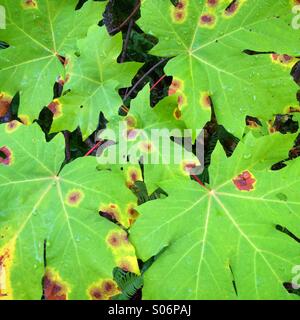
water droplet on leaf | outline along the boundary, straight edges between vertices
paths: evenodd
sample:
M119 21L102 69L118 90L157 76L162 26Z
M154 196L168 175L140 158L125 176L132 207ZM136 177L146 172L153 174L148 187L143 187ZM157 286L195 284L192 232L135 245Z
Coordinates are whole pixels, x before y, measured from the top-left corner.
M243 158L247 160L251 158L252 156L252 154L250 153L246 153L248 154L244 154L243 157Z

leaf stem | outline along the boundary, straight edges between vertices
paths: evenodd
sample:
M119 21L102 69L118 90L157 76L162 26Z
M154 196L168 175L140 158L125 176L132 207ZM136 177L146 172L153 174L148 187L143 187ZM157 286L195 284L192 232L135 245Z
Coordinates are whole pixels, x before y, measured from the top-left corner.
M139 9L141 5L141 1L139 0L137 0L137 2L132 12L117 28L113 29L110 33L115 33L121 30L128 22L128 21L132 19L135 14L136 14Z
M70 144L70 132L68 131L63 131L64 136L65 140L65 150L67 164L71 159L71 155Z
M128 46L129 42L132 29L134 23L134 19L131 19L128 27L126 38L124 44L124 46L120 60L120 63L123 63L125 60Z
M88 156L100 146L103 142L101 139L100 141L95 144L88 152L84 155L85 157Z
M150 74L159 66L168 60L170 58L164 58L158 62L145 73L133 86L127 93L124 97L123 100L124 101L126 101L128 98L135 90L143 81L146 77Z
M149 92L151 92L155 87L156 89L156 87L166 76L166 74L165 74L150 88Z
M191 175L192 178L199 184L206 189L207 189L204 183L195 175Z

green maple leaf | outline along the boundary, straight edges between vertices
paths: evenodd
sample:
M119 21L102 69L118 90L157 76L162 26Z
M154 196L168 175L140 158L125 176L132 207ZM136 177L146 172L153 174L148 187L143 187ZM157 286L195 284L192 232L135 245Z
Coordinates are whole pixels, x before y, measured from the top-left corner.
M144 261L161 252L156 261L145 274L143 294L143 298L148 299L290 299L297 297L287 292L283 284L291 281L294 276L292 271L294 266L299 264L300 248L299 243L288 234L278 231L285 228L298 237L300 233L299 225L300 221L299 209L300 163L299 159L287 163L287 167L278 171L270 171L271 164L286 157L286 146L291 146L296 135L284 136L276 134L256 139L250 133L244 142L240 144L232 157L227 159L220 144L214 152L210 169L210 185L204 188L192 181L173 180L168 182L162 182L161 187L169 194L166 199L147 202L137 210L142 214L131 230L130 239L137 249L137 254Z
M173 57L165 68L167 74L174 76L173 83L170 88L170 94L176 91L181 94L180 104L184 120L189 128L202 128L206 122L210 120L212 101L218 123L224 125L226 129L238 137L242 137L246 115L257 117L268 120L275 114L282 113L290 106L297 106L296 92L298 87L293 81L290 75L291 68L297 59L292 57L299 56L299 33L292 28L291 24L293 17L292 11L293 1L253 0L246 1L242 0L233 1L229 0L179 0L176 8L167 0L144 0L142 4L142 17L139 23L143 30L154 35L159 39L159 44L150 52L161 56ZM266 54L248 55L245 49Z
M26 127L14 121L0 127L0 148L2 156L0 156L0 196L2 200L0 211L0 296L16 299L40 299L42 295L42 280L44 276L45 299L107 299L119 291L112 279L114 267L118 266L136 273L139 272L134 250L127 238L126 232L120 227L99 215L99 210L128 228L130 216L128 212L134 210L136 198L126 186L122 176L108 171L97 171L97 163L94 157L78 159L60 169L64 159L64 148L63 137L59 135L49 143L45 142L44 134L36 124Z
M112 153L117 154L114 160L118 160L121 154L123 159L129 158L130 165L123 166L128 176L128 170L140 171L138 162L143 161L143 180L146 182L149 193L151 193L158 188L159 182L180 176L189 179L188 165L200 165L199 161L193 153L184 149L182 144L171 141L171 137L184 137L191 141L192 131L183 132L187 128L182 120L180 120L181 115L178 109L177 97L173 96L167 97L162 100L153 108L150 107L150 97L149 88L146 86L131 103L131 107L126 117L116 116L107 124L107 129L100 133L99 137L103 139L107 139L115 141L115 145L109 147L102 156L112 160Z
M73 55L69 57L66 73L67 80L64 89L71 91L58 100L54 101L59 107L59 111L54 116L52 131L58 131L66 129L74 131L79 125L84 139L88 137L95 129L98 123L100 111L104 113L107 119L110 119L113 115L117 114L118 109L123 103L121 98L118 93L118 89L131 85L131 81L142 64L133 62L121 64L117 63L117 59L122 49L122 35L119 34L114 37L110 37L104 27L93 26L90 29L86 38L79 41L78 45L80 52L80 56Z
M30 1L22 0L1 0L0 4L6 9L6 30L0 30L0 40L9 44L9 48L0 51L0 98L11 99L18 91L20 95L19 115L27 124L38 117L41 109L53 100L53 86L58 77L64 75L64 68L59 58L76 50L77 40L85 36L89 27L99 21L104 10L106 2L87 1L80 10L75 11L78 0L34 0Z

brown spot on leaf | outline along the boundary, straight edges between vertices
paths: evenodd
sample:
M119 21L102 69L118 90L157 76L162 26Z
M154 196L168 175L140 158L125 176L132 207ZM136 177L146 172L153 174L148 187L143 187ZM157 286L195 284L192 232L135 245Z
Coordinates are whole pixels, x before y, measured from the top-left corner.
M177 9L181 10L185 9L186 5L186 3L182 0L178 2L176 6Z
M3 297L7 296L6 279L6 272L5 268L7 267L6 262L9 258L10 257L8 249L7 251L6 249L2 255L0 255L0 298Z
M211 14L203 14L200 18L200 25L206 25L211 26L213 25L215 21L215 17Z
M132 188L136 181L141 181L143 180L142 175L140 170L132 167L133 168L129 168L127 172L127 177L126 184L128 188Z
M106 242L107 242L109 246L116 248L117 248L123 245L128 245L129 243L127 234L125 231L119 232L121 231L112 231L107 235Z
M258 128L259 126L255 121L251 120L247 120L247 126L248 126L252 128Z
M279 59L280 62L285 64L291 62L289 61L293 60L293 57L286 54L282 54L284 55L279 55L278 59Z
M68 193L66 201L69 206L78 206L82 200L84 196L84 193L80 190L74 190Z
M185 97L183 95L179 95L178 98L178 105L180 109L185 103Z
M235 178L234 177L233 182L237 188L238 189L242 191L250 191L254 189L254 186L256 182L256 180L252 174L248 171L245 171L239 175Z
M119 207L115 204L111 204L107 205L101 205L99 210L102 216L107 217L109 220L114 221L119 221L120 219L120 211Z
M183 11L175 11L174 15L174 19L178 22L180 22L184 20L185 16L185 12Z
M225 10L225 15L230 16L234 14L234 12L235 14L238 8L239 4L240 3L236 0L234 0L234 2L233 0Z
M58 99L54 99L48 106L48 108L53 114L53 118L56 119L54 118L59 118L62 114L62 106Z
M120 293L120 291L116 284L113 280L109 279L102 281L95 285L88 291L90 296L92 300L109 300L114 296Z
M187 12L186 10L187 8L187 0L179 0L176 6L172 11L172 18L175 23L181 23L185 21Z
M260 123L258 119L253 117L247 116L246 119L246 125L251 128L254 129L258 128L259 126L260 128Z
M119 233L115 232L108 234L108 236L107 241L110 246L115 247L119 247L121 245L122 241L122 240Z
M272 60L272 62L280 64L286 67L291 67L298 59L286 54L280 54L274 53L270 55Z
M127 213L129 217L129 222L131 226L134 222L135 222L139 215L138 211L135 209L136 205L134 204L129 204L127 207Z
M121 233L121 236L123 244L128 245L129 243L128 237L127 233L123 233L122 235Z
M6 249L2 255L0 255L0 267L6 267L6 263L7 259L11 258L10 257L8 249L7 251Z
M141 151L148 153L149 153L153 152L154 148L153 144L151 142L147 142L145 141L140 143L140 147Z
M188 163L185 165L185 169L188 173L189 172L196 167L196 164L194 163Z
M205 108L203 109L211 110L212 105L212 101L209 93L207 92L201 92L200 97L200 103L201 107Z
M49 272L47 272L44 277L43 283L45 300L67 300L67 291L65 285L60 282L59 280L55 279L54 279L53 275Z
M131 180L134 182L136 182L138 180L137 175L138 174L134 171L132 171L130 175Z
M129 216L134 217L132 218L136 218L138 216L138 212L136 211L134 207L129 207L127 213L128 211Z
M0 164L6 165L10 165L12 162L12 151L8 148L5 146L0 148Z
M23 0L23 7L26 9L37 9L38 5L37 4L37 0Z
M273 133L277 132L277 130L275 126L275 125L272 120L269 120L268 123L268 127L269 133L273 134Z
M22 125L21 122L17 121L18 120L14 120L9 122L6 124L6 131L7 133L11 133L15 132L18 128L18 127Z
M120 262L118 266L123 270L127 272L129 272L131 270L131 266L129 262L125 260L124 260Z
M181 167L185 175L189 175L193 174L193 173L199 164L199 163L195 161L197 160L183 160L181 164Z
M105 300L105 294L104 296L103 292L101 292L100 288L94 288L90 290L90 294L92 299L95 300Z
M5 260L9 258L9 252L7 249L0 257L0 266L5 266Z
M130 128L131 129L127 129L126 132L126 138L129 140L134 140L137 136L139 132L138 130Z
M12 97L7 95L4 93L0 93L0 117L1 117L5 116L8 111L11 104L12 98Z
M279 56L279 54L273 53L275 54L271 54L271 56L272 60L277 61Z
M290 106L283 112L286 113L300 113L300 107L296 107Z
M182 115L180 109L179 108L175 108L174 112L173 113L174 118L177 120L179 120L180 119Z
M173 80L169 88L168 95L172 95L176 93L178 90L182 90L183 84L182 86L182 81L177 79L173 79Z
M218 0L207 0L207 4L209 7L213 7L217 6L218 2Z
M137 121L135 117L131 115L128 115L125 119L126 123L129 128L135 128L137 124Z
M104 280L101 287L104 294L110 297L114 296L115 295L119 292L118 288L115 282L111 280Z
M117 266L125 271L127 271L132 272L137 274L139 273L139 269L136 258L135 256L123 256L116 260L116 262Z

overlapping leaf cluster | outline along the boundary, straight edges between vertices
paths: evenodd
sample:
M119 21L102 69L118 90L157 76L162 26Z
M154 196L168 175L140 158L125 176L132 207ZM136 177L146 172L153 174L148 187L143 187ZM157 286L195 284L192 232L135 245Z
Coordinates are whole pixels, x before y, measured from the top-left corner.
M0 125L0 299L111 299L118 296L132 297L135 285L130 286L130 293L120 293L126 286L125 280L120 285L113 272L115 266L123 270L122 277L142 286L141 277L136 282L132 274L143 275L143 299L297 299L293 270L300 260L300 210L299 206L300 166L299 159L290 160L289 153L298 135L275 132L274 118L298 120L299 106L297 95L298 88L290 72L298 68L300 34L291 27L293 5L298 1L244 0L141 0L141 17L137 22L142 31L157 38L157 43L149 54L169 59L164 72L173 79L169 85L169 95L152 108L147 85L130 104L124 117L118 112L123 103L120 89L129 87L142 64L134 61L120 63L119 57L129 40L120 33L110 37L101 18L108 1L46 0L1 0L0 4L6 9L6 29L0 31L0 40L5 44L0 53L0 116L4 115L18 102L17 118ZM205 164L209 177L189 175L189 166L205 165L191 150L181 164L166 164L163 146L156 147L149 138L151 129L177 130L176 138L182 138L183 129L192 129L189 139L195 142L197 130L203 129L208 134L208 121L241 140L230 158L226 157L224 140L221 136L211 156ZM105 129L98 134L98 139L108 139L99 152L99 162L93 157L79 158L66 164L64 133L79 130L84 141L99 128L99 112L105 117ZM106 164L101 160L125 142L129 151L117 156L126 161L121 164ZM51 128L45 134L41 128L41 112L45 107L52 113ZM184 151L170 134L170 150L173 155ZM160 160L159 164L142 162L150 153ZM139 159L130 164L137 148ZM52 94L57 85L61 94ZM116 134L112 140L108 133L112 131ZM108 9L117 5L111 0ZM140 128L146 135L139 135Z

